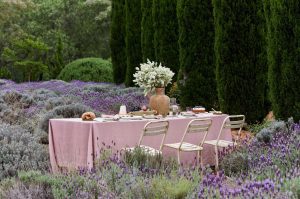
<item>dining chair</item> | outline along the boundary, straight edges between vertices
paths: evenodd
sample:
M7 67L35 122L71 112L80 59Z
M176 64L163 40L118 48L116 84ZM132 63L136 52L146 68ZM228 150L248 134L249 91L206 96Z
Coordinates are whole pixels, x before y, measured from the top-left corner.
M245 122L245 116L243 115L230 115L225 118L223 122L220 130L218 134L217 139L213 140L208 140L203 143L206 144L213 145L215 148L215 157L216 163L215 167L216 171L219 169L218 154L218 147L224 148L237 145L237 142L239 139L241 131ZM238 129L238 134L237 139L236 139L233 141L224 140L220 139L223 131L227 129L230 129L230 131L233 129Z
M151 121L153 122L148 122L144 127L137 145L141 150L149 155L155 156L153 155L158 155L162 154L163 145L165 140L166 135L169 127L169 122L167 121ZM149 136L157 136L159 135L163 135L162 138L159 149L156 149L150 146L142 145L143 138ZM125 148L124 150L131 152L135 150L134 149L137 147L132 147L130 148Z
M189 122L186 128L182 138L180 142L176 143L168 144L163 145L166 147L172 148L177 150L178 162L179 165L180 163L180 153L181 151L188 152L193 152L197 151L197 164L199 161L199 156L200 158L200 163L202 167L202 156L203 144L205 140L210 127L212 123L212 119L208 118L204 118L202 119L194 119ZM186 142L185 141L186 138L188 134L196 134L194 133L199 133L204 134L202 138L201 140L200 138L199 144L194 144Z

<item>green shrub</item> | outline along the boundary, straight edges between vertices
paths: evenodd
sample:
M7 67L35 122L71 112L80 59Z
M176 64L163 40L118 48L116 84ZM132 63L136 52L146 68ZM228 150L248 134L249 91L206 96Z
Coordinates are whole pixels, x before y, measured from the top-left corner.
M81 104L70 104L66 105L58 106L44 115L41 119L39 123L39 128L44 131L47 132L48 132L48 128L49 120L53 118L80 118L83 113L89 111L91 111L91 108Z
M151 186L151 193L153 194L154 198L164 198L181 199L185 198L191 189L192 185L193 182L185 178L172 178L170 179L164 176L160 176L162 177L156 177L152 179Z
M300 199L300 177L297 178L289 180L285 183L285 186L284 186L286 190L288 190L292 192L294 197Z
M248 156L246 152L242 150L236 150L224 156L220 162L220 166L224 171L226 175L234 175L239 174L248 170Z
M36 103L35 101L30 95L15 91L11 90L13 91L7 91L0 94L0 121L1 121L8 124L23 124L27 119L25 115L24 114L24 109L30 108L30 107Z
M78 80L84 81L105 82L111 82L113 81L112 74L112 66L110 61L104 60L100 58L82 58L84 59L79 59L72 62L65 66L65 67L61 72L57 78L65 81Z
M10 46L3 49L2 58L4 60L11 66L12 74L13 78L18 81L34 81L45 80L49 79L49 74L48 61L49 47L44 41L35 38L31 35L24 34L20 38L10 41Z
M12 106L13 109L20 108L28 108L34 103L34 99L30 96L26 94L22 94L21 92L14 91L10 91L0 95L0 96L7 105Z
M49 165L48 152L44 146L38 143L38 138L25 130L19 126L12 126L2 124L4 125L0 125L0 180L7 177L11 176L15 176L19 170L28 170L32 169L37 170L46 171L49 169Z
M256 137L259 142L269 143L271 141L273 134L273 132L268 128L264 128L260 130L259 133L256 134Z
M262 123L258 123L249 125L247 126L247 130L254 134L255 135L259 132L264 128L269 127L267 126L271 125L272 122L270 121L263 121Z
M163 160L161 155L156 155L152 156L144 152L141 148L137 147L132 151L131 152L127 151L126 151L124 155L124 159L127 164L131 166L133 166L137 168L140 168L145 166L153 169L156 168L161 168L162 166Z
M11 79L12 77L12 75L10 71L6 68L2 68L4 67L0 68L0 79Z
M284 121L274 121L270 123L268 123L270 124L266 127L260 130L256 135L257 140L260 142L269 143L271 140L274 134L280 132L284 133L288 133L288 129L287 126Z
M77 173L69 173L66 175L57 175L43 174L38 171L27 171L29 172L20 171L18 174L18 181L12 182L6 182L4 185L0 184L0 196L10 199L21 198L30 198L34 199L45 198L49 199L56 198L54 199L76 198L87 199L92 197L85 193L89 192L91 194L98 195L97 193L102 191L95 180L88 177L82 176ZM8 188L5 190L1 190L1 186ZM34 197L37 193L39 197ZM28 196L26 197L20 197L22 196Z

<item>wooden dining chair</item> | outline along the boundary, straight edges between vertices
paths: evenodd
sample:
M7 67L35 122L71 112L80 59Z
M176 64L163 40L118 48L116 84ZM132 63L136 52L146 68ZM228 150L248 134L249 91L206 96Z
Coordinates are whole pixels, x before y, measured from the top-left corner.
M208 118L204 118L202 119L194 119L189 122L184 133L182 138L180 142L176 143L168 144L163 145L166 147L172 148L177 150L178 160L178 164L180 164L180 153L181 151L188 152L193 152L197 151L197 164L199 161L199 156L200 158L200 163L202 167L202 155L201 153L203 149L203 144L205 140L210 127L212 123L212 119ZM185 143L185 138L186 138L188 134L196 134L194 133L199 133L204 134L202 138L199 143L200 144L193 144L186 142Z
M208 140L203 143L206 144L213 145L215 148L215 157L216 163L215 168L217 171L219 166L218 157L218 147L224 148L227 147L237 145L237 140L238 142L241 132L241 131L245 122L245 116L243 115L232 115L225 118L222 124L222 126L218 134L218 135L217 139L213 140ZM223 131L227 129L230 129L230 131L233 129L238 129L238 134L237 139L236 139L233 141L224 140L220 139Z
M138 147L144 152L150 155L158 155L162 154L163 145L165 140L166 135L169 127L169 122L167 121L151 121L153 122L148 122L144 127L139 140L137 147ZM162 138L159 149L156 149L150 146L142 145L143 138L147 136L157 136L159 135L163 135ZM125 148L126 151L132 152L136 147L132 147L130 148Z

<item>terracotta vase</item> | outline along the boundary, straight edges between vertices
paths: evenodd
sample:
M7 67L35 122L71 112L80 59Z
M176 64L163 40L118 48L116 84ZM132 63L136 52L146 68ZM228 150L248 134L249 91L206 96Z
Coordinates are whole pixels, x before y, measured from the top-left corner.
M150 97L149 105L152 110L156 110L157 112L157 114L161 114L161 115L165 116L169 113L170 99L169 97L165 95L165 88L155 88L155 94Z

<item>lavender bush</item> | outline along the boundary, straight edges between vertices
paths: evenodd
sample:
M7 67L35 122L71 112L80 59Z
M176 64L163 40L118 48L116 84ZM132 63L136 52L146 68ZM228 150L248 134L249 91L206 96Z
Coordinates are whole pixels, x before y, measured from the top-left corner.
M49 162L48 158L47 145L41 145L41 136L47 138L48 119L55 117L79 117L82 111L91 110L98 114L102 113L111 114L118 113L119 105L125 104L130 112L147 103L142 91L137 88L126 88L112 84L74 81L69 83L55 80L44 82L38 82L17 84L8 80L0 80L0 198L35 198L39 196L45 198L184 198L299 198L300 160L300 124L294 123L291 119L287 122L279 121L271 122L262 126L256 126L257 134L254 138L244 141L241 146L220 152L220 162L223 169L217 173L208 168L190 167L185 168L177 165L175 161L148 156L139 152L128 155L118 153L113 155L110 151L112 146L105 146L96 162L95 168L91 171L81 168L77 171L55 175L47 172ZM26 171L31 169L35 171Z
M137 153L131 154L130 159L123 158L121 153L114 154L110 152L111 146L106 146L106 148L100 151L100 158L96 163L96 167L91 171L80 169L76 172L57 175L25 172L19 174L19 179L24 186L29 187L38 184L42 184L42 187L51 187L53 197L56 198L166 198L276 198L280 199L289 198L299 198L299 193L300 165L299 158L300 124L286 125L286 131L276 131L269 143L259 142L255 137L253 140L243 143L242 148L248 156L247 165L248 169L238 175L226 176L222 170L217 173L212 172L209 168L190 167L186 168L179 166L173 160L164 160L159 164L154 164L146 159L154 157L145 157L145 154ZM234 151L226 155L234 154L236 149L230 149ZM12 191L13 185L8 190Z
M73 81L69 83L59 80L54 80L43 82L36 82L17 84L11 81L5 80L1 80L0 89L2 93L21 93L24 95L32 96L34 101L25 107L25 111L31 111L35 108L41 109L45 108L45 103L48 103L48 108L52 106L56 98L63 99L73 99L80 103L89 107L95 111L108 114L116 114L121 104L126 105L129 111L133 111L139 109L141 105L148 104L147 99L144 97L143 92L140 88L125 88L122 86L116 86L116 84Z
M48 152L45 147L37 142L38 138L28 132L22 128L17 126L12 126L5 124L0 124L0 180L7 177L16 175L19 170L28 170L33 169L47 171L49 167L48 158Z

